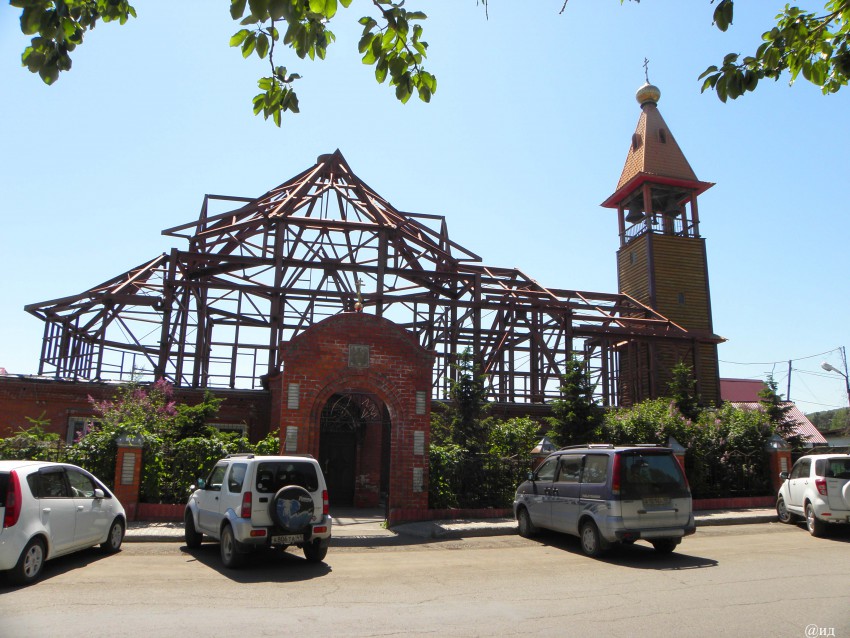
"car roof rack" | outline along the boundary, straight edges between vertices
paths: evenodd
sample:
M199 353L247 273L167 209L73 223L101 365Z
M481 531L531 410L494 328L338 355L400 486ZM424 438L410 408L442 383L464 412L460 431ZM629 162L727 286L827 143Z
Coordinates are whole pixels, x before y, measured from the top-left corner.
M233 453L229 454L224 458L235 458L239 457L242 458L255 458L255 453L242 452L240 453Z
M850 446L822 446L820 447L813 447L802 456L822 454L850 454Z
M581 444L565 446L559 448L559 450L578 449L613 449L614 444L608 443L594 443L592 444Z

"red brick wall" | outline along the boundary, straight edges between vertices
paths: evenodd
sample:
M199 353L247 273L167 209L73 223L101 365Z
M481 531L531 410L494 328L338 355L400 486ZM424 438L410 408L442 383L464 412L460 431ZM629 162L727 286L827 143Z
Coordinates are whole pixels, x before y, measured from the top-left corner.
M20 429L30 427L27 417L48 419L47 431L57 433L64 439L66 435L69 417L78 416L87 417L95 414L88 400L88 395L100 401L114 397L117 384L98 382L74 382L14 375L0 376L0 438L10 436ZM224 399L216 421L223 423L245 423L248 427L249 437L256 442L270 431L271 394L265 391L217 390L213 389L213 394ZM175 398L179 403L196 404L203 400L203 390L175 388Z
M279 410L282 444L288 427L298 427L298 452L319 457L320 417L325 404L335 393L364 392L374 395L386 405L391 420L390 485L390 508L428 508L428 449L430 434L430 407L431 379L434 355L422 348L411 334L386 319L363 313L342 313L315 324L293 340L281 345L283 372L280 378L280 399ZM380 484L380 451L381 432L366 432L359 461L361 482L366 481L372 486ZM369 346L369 358L367 367L351 367L349 357L351 345ZM288 391L290 384L299 384L298 409L288 408ZM416 415L415 405L417 391L425 392L426 401L424 414ZM414 454L414 434L417 430L424 435L424 454ZM422 491L414 491L414 470L422 472Z

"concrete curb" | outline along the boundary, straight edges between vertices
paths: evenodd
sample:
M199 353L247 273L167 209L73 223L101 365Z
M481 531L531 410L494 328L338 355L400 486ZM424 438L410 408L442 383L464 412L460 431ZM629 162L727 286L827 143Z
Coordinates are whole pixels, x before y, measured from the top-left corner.
M400 524L388 529L383 528L379 522L346 527L342 525L334 527L334 538L340 546L361 546L390 545L403 543L405 539L432 540L452 540L466 538L517 534L517 525L513 519L483 519L477 520L429 521ZM704 511L695 513L696 526L700 527L772 523L778 520L775 511L765 509L732 511ZM123 542L184 542L183 523L165 522L131 522Z

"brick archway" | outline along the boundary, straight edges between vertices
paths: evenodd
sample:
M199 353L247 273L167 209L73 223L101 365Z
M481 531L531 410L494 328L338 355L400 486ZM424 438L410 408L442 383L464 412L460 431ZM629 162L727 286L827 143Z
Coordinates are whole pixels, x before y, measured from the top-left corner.
M342 313L316 323L291 341L280 345L283 371L273 392L278 398L272 412L279 416L282 453L308 453L320 459L321 415L328 401L335 395L368 394L377 398L386 408L390 422L389 431L382 427L365 427L358 440L354 498L354 506L376 506L380 498L382 465L381 460L385 436L389 436L389 458L388 469L389 509L425 509L428 505L428 448L430 437L430 400L434 354L422 348L411 334L387 319L363 313Z

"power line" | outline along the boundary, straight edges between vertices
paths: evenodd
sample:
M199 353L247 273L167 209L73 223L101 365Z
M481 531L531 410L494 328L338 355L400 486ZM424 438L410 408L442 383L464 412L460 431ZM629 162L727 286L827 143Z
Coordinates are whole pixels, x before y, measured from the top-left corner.
M834 348L828 351L812 355L802 357L766 362L738 362L722 360L718 360L722 363L734 365L773 365L786 364L789 362L800 361L823 356L840 350L840 346L839 348Z

